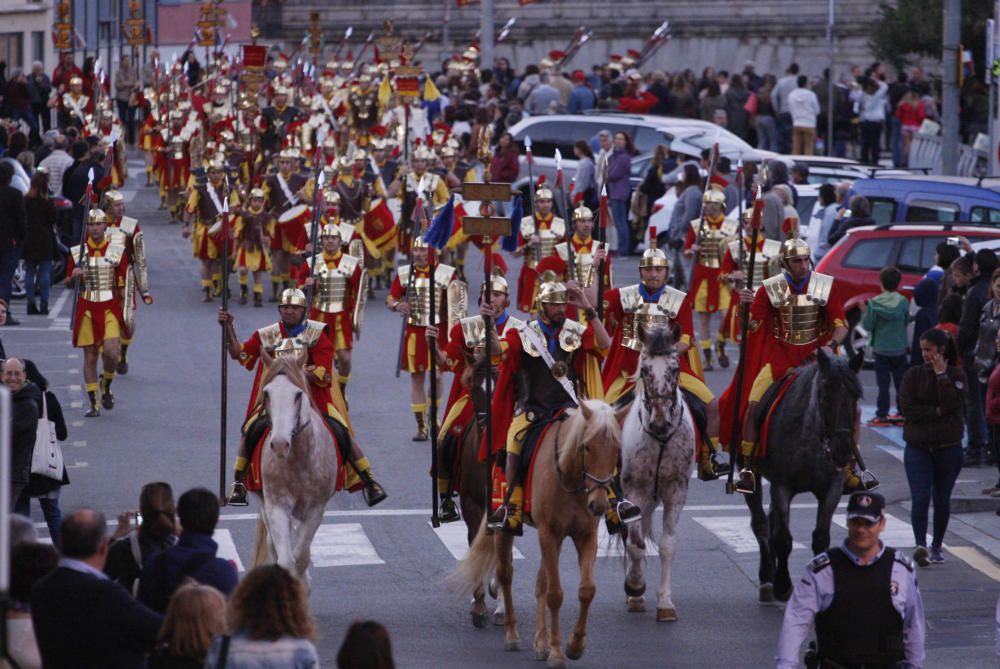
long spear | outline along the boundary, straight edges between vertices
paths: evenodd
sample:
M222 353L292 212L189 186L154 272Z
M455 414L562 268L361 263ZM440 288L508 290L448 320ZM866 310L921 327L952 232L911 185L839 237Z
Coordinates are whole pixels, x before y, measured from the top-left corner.
M340 54L350 38L353 32L353 26L349 26L346 30L344 36L341 41L337 48L333 54L332 58L335 60L339 59Z
M414 211L412 218L410 237L410 248L409 252L410 260L410 269L407 280L407 284L403 299L404 301L408 301L412 298L416 270L412 252L413 242L418 236L420 229L419 220ZM396 378L400 378L402 363L402 358L405 352L406 334L406 327L409 319L409 315L405 313L402 323L398 348L397 363L395 373ZM422 178L417 190L418 199L423 190L424 179Z
M730 440L730 457L731 463L735 463L741 437L741 427L739 419L742 400L748 333L750 316L750 307L742 304L740 351L735 382L735 391ZM764 205L762 190L762 178L759 183L753 206L751 222L751 242L749 262L744 271L747 290L753 290L753 272L756 259L757 246L761 224L761 217ZM733 480L736 467L730 466L726 487L727 494L732 494L735 490Z
M526 162L528 167L529 181L528 185L529 189L529 199L532 219L536 221L534 234L538 235L536 212L535 199L535 189L533 177L532 139L526 135L524 139L524 143L526 154ZM539 241L535 246L536 263L541 261L541 246Z
M603 164L602 189L600 200L599 219L596 238L599 246L603 246L605 231L609 219L607 184L608 162L606 156ZM599 319L603 318L603 307L604 301L603 297L604 289L605 267L606 259L602 259L598 265L597 284L597 310Z
M87 236L87 221L91 207L93 189L94 171L92 166L88 172L88 184L85 191L84 198L84 210L78 256L76 260L76 266L82 269L85 257L85 251ZM70 324L70 329L72 330L76 319L80 288L83 280L79 279L75 282Z
M221 328L222 332L221 341L221 365L220 369L221 385L220 448L220 471L219 476L220 504L225 505L227 498L225 493L226 489L226 470L228 391L228 328ZM223 312L228 312L229 294L229 284L228 280L229 266L229 179L227 174L225 182L222 216L223 247L222 260L222 272L223 282L221 299Z
M323 205L322 192L326 175L322 172L322 146L325 135L325 128L321 127L318 136L315 160L314 177L314 208L310 231L311 251L310 259L312 263L310 277L315 279L317 260L319 233L319 222L322 203ZM306 288L306 303L311 310L314 288L313 281Z

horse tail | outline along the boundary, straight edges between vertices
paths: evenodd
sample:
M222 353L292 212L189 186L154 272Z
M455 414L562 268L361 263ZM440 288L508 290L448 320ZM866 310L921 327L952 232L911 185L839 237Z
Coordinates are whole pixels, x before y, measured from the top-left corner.
M488 578L495 572L498 563L493 537L486 534L486 526L487 514L484 514L480 527L468 552L452 572L446 578L446 583L449 589L463 596L470 596Z
M269 538L266 524L264 522L262 512L258 514L255 548L255 554L253 563L253 567L267 564L269 557L269 550L268 546Z

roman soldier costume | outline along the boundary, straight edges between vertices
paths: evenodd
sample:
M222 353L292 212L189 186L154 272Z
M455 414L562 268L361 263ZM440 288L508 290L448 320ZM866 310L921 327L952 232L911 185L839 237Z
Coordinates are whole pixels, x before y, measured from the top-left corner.
M518 278L517 306L519 310L531 313L534 307L539 275L537 268L542 259L552 254L556 244L566 237L565 221L551 213L543 215L536 211L533 215L521 218L518 239L518 249L524 251L525 259ZM543 199L553 200L553 192L546 185L539 185L535 193L535 201ZM528 239L536 234L540 239L537 243L529 244Z
M236 243L235 265L239 272L240 296L239 300L242 305L248 302L249 283L249 273L269 272L271 268L270 250L266 241L274 234L275 221L273 215L266 210L263 205L257 208L249 205L241 211L235 223L233 232ZM253 299L254 307L262 307L263 299L263 286L258 278L254 278ZM249 199L264 199L263 189L255 188L250 191Z
M724 283L723 290L730 290L729 305L724 314L717 336L717 345L721 358L722 346L727 341L738 343L740 338L739 305L737 291L746 285L745 279L732 278L735 272L744 272L743 267L749 266L753 236L744 233L741 238L733 239L726 244L726 251L719 269L720 280ZM759 234L753 265L749 272L752 276L752 286L761 286L763 280L771 276L771 262L778 259L781 243L776 240L767 239ZM747 214L753 215L749 210Z
M121 299L123 314L123 330L121 334L121 353L117 369L118 374L127 374L129 369L127 356L128 350L134 338L135 330L136 292L145 303L150 304L154 301L149 288L147 258L143 233L137 219L123 215L115 216L108 213L106 234L113 244L124 246L126 250L124 257L126 267L123 285L121 291ZM105 212L110 212L114 204L121 203L124 207L124 198L119 191L109 190L104 194Z

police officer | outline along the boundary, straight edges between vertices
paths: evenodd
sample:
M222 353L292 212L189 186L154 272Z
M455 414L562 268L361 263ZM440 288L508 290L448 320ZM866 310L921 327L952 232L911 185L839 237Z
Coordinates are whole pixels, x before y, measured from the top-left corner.
M814 619L818 646L815 661L806 665L830 669L895 668L922 669L924 661L925 622L922 602L912 562L906 556L881 542L879 536L885 527L884 499L879 493L855 492L850 498L847 511L848 536L843 545L820 554L810 562L803 577L797 585L786 609L776 659L777 669L791 669L799 666L799 650Z

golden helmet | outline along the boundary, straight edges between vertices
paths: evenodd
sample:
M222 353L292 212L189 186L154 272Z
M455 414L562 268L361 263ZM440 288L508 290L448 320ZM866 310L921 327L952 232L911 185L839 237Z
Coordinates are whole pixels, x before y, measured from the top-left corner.
M490 277L488 282L484 282L483 287L483 291L499 292L509 296L509 288L508 283L504 276L498 273L494 272Z
M543 184L539 184L535 192L535 199L536 201L545 199L549 200L553 200L554 196L553 192L547 185Z
M321 232L321 237L328 237L335 236L343 238L343 234L340 225L332 223L328 223L323 226Z
M281 295L279 303L279 306L295 306L306 307L306 297L302 290L295 288L284 289Z
M288 147L280 151L279 156L279 160L298 160L300 156L298 149L292 147Z
M411 249L431 249L430 245L423 239L423 233L414 237L411 244Z
M718 204L725 205L725 194L724 192L714 188L708 188L703 195L702 202L708 204Z
M259 188L252 188L249 193L249 197L252 199L257 198L262 199L266 198L263 189Z
M669 262L665 253L660 249L653 247L643 252L639 264L640 268L662 267L669 268Z
M104 211L100 209L91 209L88 214L88 218L87 220L88 224L97 223L106 223L107 217Z
M114 119L114 113L109 109L102 109L100 115L100 121L110 121Z
M340 202L340 197L338 193L334 190L325 190L323 196L324 202L328 207L333 206L339 206Z
M108 190L104 195L104 205L109 206L116 203L124 202L124 198L123 194L119 191L115 190Z
M353 161L346 156L340 156L336 161L335 165L339 172L344 173L349 173L353 171L354 165Z
M580 204L573 212L573 221L575 222L583 220L593 220L593 213L590 208L582 204Z
M73 75L69 80L69 85L71 86L78 85L82 86L83 82L82 78L77 75Z
M783 264L788 260L795 258L811 258L811 251L808 245L804 240L797 238L792 238L784 241L781 246L780 255Z
M367 160L367 153L362 149L357 149L353 154L353 162L359 162Z
M418 146L413 152L413 160L419 160L430 161L434 159L434 152L429 148L425 146Z
M562 282L556 281L547 281L540 284L537 299L538 304L567 304L567 297L566 287Z
M210 172L220 172L225 170L225 158L220 154L214 154L206 163L206 169Z

